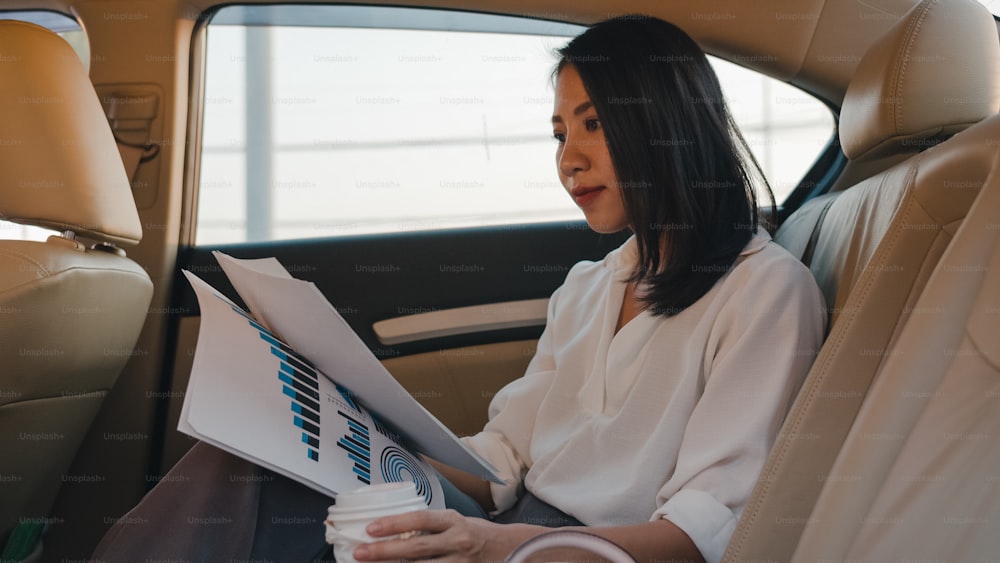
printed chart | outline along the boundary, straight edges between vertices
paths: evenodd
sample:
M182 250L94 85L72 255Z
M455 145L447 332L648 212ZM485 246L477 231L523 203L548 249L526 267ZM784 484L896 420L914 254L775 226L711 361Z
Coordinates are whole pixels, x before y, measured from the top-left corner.
M197 351L178 429L330 495L370 484L413 480L430 507L444 507L440 485L432 468L401 444L365 408L347 388L337 385L258 321L195 276L187 274L199 298L202 318Z

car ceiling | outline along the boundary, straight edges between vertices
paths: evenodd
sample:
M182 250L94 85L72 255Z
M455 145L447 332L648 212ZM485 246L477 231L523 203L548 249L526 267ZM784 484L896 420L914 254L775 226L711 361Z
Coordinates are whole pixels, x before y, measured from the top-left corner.
M365 2L373 4L455 8L558 20L587 24L620 14L643 13L657 16L681 26L711 53L794 84L838 107L854 69L868 45L919 0L718 0L547 0L543 2L520 0L404 0L393 2ZM136 9L155 4L157 14L173 3L179 17L194 19L198 14L215 6L233 3L219 0L164 0L116 3L105 0L79 0L75 2L55 0L0 0L0 9L50 9L70 13L93 13L97 6L127 6ZM248 0L244 3L282 3L277 1Z

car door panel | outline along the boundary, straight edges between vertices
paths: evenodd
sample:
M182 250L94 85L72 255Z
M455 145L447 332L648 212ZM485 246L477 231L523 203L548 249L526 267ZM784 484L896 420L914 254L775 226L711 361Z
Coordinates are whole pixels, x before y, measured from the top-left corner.
M197 301L180 270L189 270L242 304L211 253L215 249L238 258L276 257L294 277L313 282L376 356L417 400L458 434L470 434L483 426L490 397L505 383L521 375L534 352L534 345L544 326L544 304L576 261L599 259L623 242L628 234L599 235L580 222L438 231L190 248L180 254L173 309L178 312L169 378L165 379L159 395L167 399L160 414L161 452L157 465L164 470L170 467L194 441L175 430L197 343ZM448 331L430 330L387 341L375 332L374 325L415 320L411 325L420 327L422 318L438 316L455 322Z

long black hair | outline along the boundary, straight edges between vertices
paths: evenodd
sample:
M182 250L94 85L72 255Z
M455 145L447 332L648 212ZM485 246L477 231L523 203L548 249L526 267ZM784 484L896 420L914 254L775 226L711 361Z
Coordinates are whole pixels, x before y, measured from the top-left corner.
M758 180L773 204L773 194L730 114L720 84L703 51L685 32L670 23L649 16L626 15L595 24L556 52L560 57L554 76L571 64L578 72L599 117L606 138L628 218L638 243L639 263L629 281L643 282L641 297L653 314L673 316L700 299L731 267L761 222L754 185Z

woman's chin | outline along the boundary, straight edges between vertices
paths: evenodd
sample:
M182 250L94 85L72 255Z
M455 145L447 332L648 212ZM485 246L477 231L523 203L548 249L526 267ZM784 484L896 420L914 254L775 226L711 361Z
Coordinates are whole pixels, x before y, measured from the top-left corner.
M612 234L617 233L626 229L629 225L622 224L615 222L602 221L596 218L588 218L586 220L591 230L601 234Z

